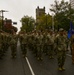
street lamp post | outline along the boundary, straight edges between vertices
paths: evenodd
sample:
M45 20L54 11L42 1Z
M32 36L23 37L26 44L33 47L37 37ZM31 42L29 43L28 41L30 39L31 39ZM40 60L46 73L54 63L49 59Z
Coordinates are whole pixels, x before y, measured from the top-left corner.
M9 11L4 10L0 10L0 11L2 14L2 31L3 29L3 25L4 23L3 22L4 14L2 13L7 12Z

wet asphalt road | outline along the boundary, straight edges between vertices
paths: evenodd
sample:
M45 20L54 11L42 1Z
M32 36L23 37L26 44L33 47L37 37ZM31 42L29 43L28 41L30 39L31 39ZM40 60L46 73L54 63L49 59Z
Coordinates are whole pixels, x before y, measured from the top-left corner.
M23 58L21 52L20 48L20 44L18 42L17 51L17 57L14 59L11 58L11 52L10 47L3 58L3 60L0 60L0 75L74 75L74 64L73 66L71 56L68 56L67 54L66 59L64 67L67 69L65 71L61 72L57 70L58 67L57 62L57 58L58 57L54 56L54 59L49 59L48 56L43 55L43 61L38 61L34 55L32 51L28 50L27 55L27 57L25 58ZM28 62L27 61L28 58ZM29 64L27 63L29 62Z

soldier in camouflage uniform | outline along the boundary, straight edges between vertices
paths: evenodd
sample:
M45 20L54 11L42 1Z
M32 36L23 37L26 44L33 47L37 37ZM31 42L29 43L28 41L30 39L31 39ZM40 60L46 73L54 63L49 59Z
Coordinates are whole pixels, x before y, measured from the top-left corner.
M11 39L11 36L8 32L6 35L6 44L7 50L9 48Z
M58 43L54 42L54 53L56 56L57 52L57 44ZM56 30L54 33L54 39L55 41L55 37L59 36L58 35L58 32Z
M34 39L32 40L33 44L33 51L36 57L38 56L37 53L37 38L38 34L36 30L34 32Z
M43 33L43 51L45 55L48 55L48 47L49 49L47 39L48 32L47 31Z
M2 31L0 29L0 59L2 59L3 52L2 47Z
M35 52L35 46L36 48L35 41L35 32L33 30L31 37L31 49L33 52L34 54Z
M25 57L26 57L27 51L27 34L28 33L24 32L21 37L21 44L22 56Z
M22 38L24 33L22 32L20 32L19 35L19 39L21 50L22 48L22 42L23 38Z
M32 33L31 31L28 35L28 47L31 52L33 50L32 43L32 39L33 41L32 37Z
M55 41L57 44L57 53L58 65L59 68L57 68L61 71L65 70L64 65L65 60L66 56L66 44L67 38L65 37L63 32L65 31L61 28L59 30L59 34L56 38Z
M54 40L53 31L51 29L47 36L47 41L48 47L47 45L48 49L48 54L50 59L53 58L54 50L53 45L54 47ZM49 33L50 33L50 34L49 35Z
M71 38L71 42L72 54L72 62L74 65L74 31Z
M16 57L17 45L16 34L12 34L11 37L10 45L12 58L15 58Z
M43 52L43 36L41 32L40 31L38 32L37 41L38 39L37 44L37 59L39 60L43 60L42 56Z
M4 55L8 48L7 45L7 36L6 32L3 32L2 35L2 43L3 55Z

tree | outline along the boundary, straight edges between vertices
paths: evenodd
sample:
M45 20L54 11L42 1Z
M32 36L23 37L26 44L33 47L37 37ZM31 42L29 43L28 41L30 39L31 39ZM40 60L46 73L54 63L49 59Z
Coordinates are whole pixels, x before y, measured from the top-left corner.
M44 15L43 15L39 17L39 21L37 27L37 29L42 30L49 29L52 25L52 16L50 14L46 14Z
M25 16L21 18L22 28L21 26L21 31L27 30L26 31L28 32L33 30L34 28L35 21L33 17Z
M0 17L0 29L2 29L2 21Z
M73 16L74 10L72 8L71 10L70 3L68 2L63 1L65 0L61 0L61 2L57 1L54 2L56 3L51 5L52 8L50 10L55 14L54 19L55 17L55 22L56 26L55 24L56 29L58 29L62 27L63 28L66 30L69 30L70 25L70 21L71 21L73 22L74 18L74 14Z

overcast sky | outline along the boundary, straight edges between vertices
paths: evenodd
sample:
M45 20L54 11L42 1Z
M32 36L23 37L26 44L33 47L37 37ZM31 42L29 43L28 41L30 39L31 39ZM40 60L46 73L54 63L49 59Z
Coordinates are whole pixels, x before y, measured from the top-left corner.
M26 15L33 16L35 19L36 15L35 10L37 7L38 5L41 9L42 8L45 6L46 10L46 13L50 13L49 8L51 8L51 4L53 4L55 0L0 0L0 10L6 10L10 12L5 12L4 14L4 18L12 19L13 23L15 20L17 23L16 27L17 27L19 31L21 26L21 25L20 21L23 16ZM68 1L70 0L66 0L64 1ZM62 0L58 0L60 1Z

